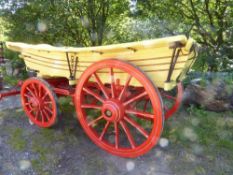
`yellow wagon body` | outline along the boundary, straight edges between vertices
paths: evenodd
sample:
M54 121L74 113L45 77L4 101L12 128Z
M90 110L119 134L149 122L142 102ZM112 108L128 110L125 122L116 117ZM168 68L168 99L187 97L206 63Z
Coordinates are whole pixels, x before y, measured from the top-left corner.
M10 50L16 51L21 53L20 57L23 58L26 64L27 68L38 71L38 76L43 77L65 77L70 80L70 84L75 85L77 81L85 69L95 62L106 59L117 59L126 61L140 68L154 83L158 87L166 90L170 90L175 86L177 81L183 79L186 73L196 58L196 51L192 48L195 42L192 38L187 39L184 35L179 36L167 37L165 38L118 44L103 46L79 48L69 47L56 47L45 44L35 45L13 42L7 42L6 45ZM171 63L174 48L177 43L179 43L180 53L175 65L169 81L167 79L172 61ZM122 82L126 81L127 76L120 72L116 72L116 78L119 78ZM105 81L109 80L109 75L107 71L101 73L101 79ZM75 70L74 75L74 80L71 76L71 72ZM77 59L77 65L74 64ZM135 86L137 86L137 82L135 81Z

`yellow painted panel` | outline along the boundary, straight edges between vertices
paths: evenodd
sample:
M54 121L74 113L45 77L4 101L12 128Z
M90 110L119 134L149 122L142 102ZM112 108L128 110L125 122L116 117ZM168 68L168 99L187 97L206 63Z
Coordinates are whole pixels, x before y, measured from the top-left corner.
M189 59L196 56L193 51L189 51L195 42L192 38L188 39L182 35L180 36L176 36L158 39L135 42L103 46L81 48L65 47L54 47L46 44L32 45L23 43L7 42L6 45L10 49L21 53L21 56L25 61L28 68L39 71L39 76L45 77L49 76L54 77L65 77L69 79L70 75L67 58L78 59L76 78L77 79L81 76L82 72L86 70L90 65L98 61L106 59L117 59L132 63L138 67L147 74L147 75L154 83L158 87L168 90L172 88L176 85L177 78L182 79L184 78L186 73L194 61ZM167 82L165 88L165 82L166 82L173 52L174 49L170 47L176 42L183 43L180 54L171 77L171 86ZM116 73L116 78L119 78L122 83L126 82L127 75L123 73ZM105 73L101 73L100 76L103 82L109 82L109 74ZM140 86L137 81L133 81L134 86ZM74 85L77 81L70 81Z

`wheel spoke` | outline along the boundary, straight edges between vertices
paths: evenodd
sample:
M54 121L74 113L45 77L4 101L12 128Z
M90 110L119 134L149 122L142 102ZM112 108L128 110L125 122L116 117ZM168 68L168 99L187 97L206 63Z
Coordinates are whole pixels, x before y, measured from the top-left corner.
M83 87L83 91L84 91L89 94L96 98L98 100L103 103L104 101L104 99L96 93L91 90L88 88Z
M133 102L134 102L147 95L147 92L145 91L141 93L134 97L133 97L129 100L125 102L124 101L124 106L126 106Z
M50 107L44 106L44 110L45 109L49 112L51 113L49 114L53 114L53 113L52 109L48 108Z
M84 104L80 106L85 109L97 109L101 110L102 106L100 106L92 104Z
M118 98L119 100L123 100L121 99L125 96L124 95L128 88L130 82L132 78L132 77L133 76L129 75L126 82L124 87L121 92Z
M118 123L116 122L114 123L115 133L115 148L119 148L119 130Z
M31 113L37 109L35 108L31 108L30 106L30 110L27 112Z
M131 110L132 109L136 108L139 102L137 100L136 102L130 105Z
M113 68L110 68L110 72L111 82L111 88L112 98L116 98L116 92L115 83L115 79L114 75Z
M34 83L31 84L33 89L34 89L35 96L38 97L39 97L38 94L37 88L36 87Z
M97 83L105 96L106 99L109 99L110 98L105 87L104 86L99 77L96 73L94 73L94 77L95 77Z
M29 87L27 87L25 88L29 91L27 92L30 92L33 97L36 98L36 96L35 95Z
M30 95L25 93L24 96L28 98L29 99L33 98L34 97Z
M176 97L174 97L170 95L163 93L162 92L162 96L170 100L176 100Z
M31 103L30 102L26 102L25 105L30 106Z
M96 123L100 120L103 119L103 116L101 116L97 118L96 119L91 121L91 122L88 123L88 126L94 125Z
M130 132L130 131L125 123L126 122L120 121L120 124L124 131L127 137L132 148L135 148L136 146L135 142L134 141L133 137Z
M44 116L41 110L40 109L41 119L43 121L41 121L43 125L45 123L44 118Z
M47 104L52 104L52 101L45 101L42 103Z
M27 112L28 111L30 113L32 113L35 109L29 105L28 108Z
M46 92L42 97L41 99L43 100L47 97L45 96L49 96L50 95Z
M40 111L36 110L36 114L34 118L37 120L38 120L39 116L39 112Z
M153 120L154 119L154 115L150 113L142 111L132 110L131 109L129 110L124 111L128 114L132 114L138 117L139 117L149 120Z
M26 102L25 105L30 107L30 108L34 107L32 105L32 102Z
M124 118L125 122L126 121L134 127L146 138L150 137L149 136L149 135L146 130L142 127L136 122L130 118L126 116Z
M144 106L143 111L144 109L144 113L146 111L148 106L147 106L149 102L149 100L146 100Z
M50 120L50 116L49 115L44 108L42 111L45 115L48 122Z
M99 140L102 140L109 127L110 123L110 121L106 121L108 122L106 123L104 128L99 138Z

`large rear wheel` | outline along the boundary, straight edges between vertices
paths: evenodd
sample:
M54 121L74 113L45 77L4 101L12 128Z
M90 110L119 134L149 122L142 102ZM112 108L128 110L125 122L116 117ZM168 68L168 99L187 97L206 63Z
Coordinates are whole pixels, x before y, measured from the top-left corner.
M151 81L146 77L144 73L132 65L122 61L116 60L105 60L93 64L93 65L86 69L80 78L76 88L75 97L75 105L79 120L86 133L93 142L103 149L115 155L125 157L134 157L139 156L147 152L157 143L163 128L163 109L159 93ZM152 107L146 111L140 111L132 104L146 97L150 102ZM98 92L95 87L93 90L89 85L94 82L99 85ZM141 86L141 90L133 93L135 84ZM93 102L91 98L95 98L97 100L94 104Z

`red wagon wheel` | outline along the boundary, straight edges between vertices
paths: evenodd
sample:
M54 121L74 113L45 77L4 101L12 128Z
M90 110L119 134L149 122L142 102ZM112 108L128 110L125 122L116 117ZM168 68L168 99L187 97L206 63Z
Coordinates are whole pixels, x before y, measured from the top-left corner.
M162 90L160 91L164 102L165 119L167 119L171 117L179 108L181 104L183 95L183 87L181 82L179 82L174 90L170 91L166 91Z
M161 99L158 91L152 83L140 70L125 62L117 60L106 60L95 63L87 69L80 78L76 88L75 97L75 105L79 120L86 133L94 143L103 149L115 155L126 157L134 157L139 156L147 152L157 143L163 128L163 116ZM145 97L147 97L150 101L152 105L152 109L145 111L140 111L135 108L131 104ZM96 82L101 90L101 94L96 92L88 87L93 81ZM142 87L143 90L137 93L131 94L132 89L135 82ZM86 97L87 94L97 99L97 104L89 103ZM116 87L117 83L118 89L122 89L120 93ZM121 75L121 80L118 76ZM119 88L120 85L123 88Z
M50 86L47 82L42 79L38 78L30 78L24 82L21 89L21 100L23 108L25 112L31 121L35 124L40 127L44 127L45 128L50 127L54 125L57 119L58 110L57 106L57 98Z

